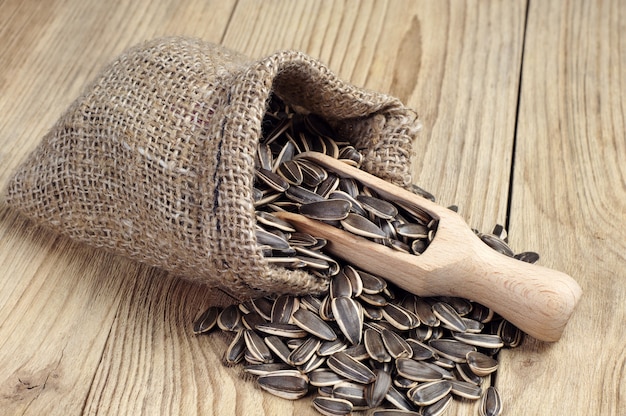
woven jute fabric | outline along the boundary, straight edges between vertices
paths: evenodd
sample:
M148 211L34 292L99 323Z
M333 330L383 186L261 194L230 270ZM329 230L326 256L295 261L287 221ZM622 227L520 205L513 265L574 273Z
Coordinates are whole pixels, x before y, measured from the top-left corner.
M254 159L268 100L273 92L289 104L326 118L336 129L341 138L350 140L365 156L364 169L397 184L408 185L411 147L418 128L417 116L393 97L358 88L341 80L318 61L298 51L280 51L257 61L202 40L176 37L156 39L129 49L104 69L64 113L10 180L6 193L7 203L40 223L73 239L168 270L179 276L216 287L240 299L267 294L292 293L312 293L322 290L328 283L303 271L290 271L268 265L256 241L253 199Z

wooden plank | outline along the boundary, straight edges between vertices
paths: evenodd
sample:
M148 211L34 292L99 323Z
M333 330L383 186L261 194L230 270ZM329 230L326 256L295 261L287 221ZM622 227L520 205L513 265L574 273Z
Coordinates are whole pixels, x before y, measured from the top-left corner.
M96 250L77 245L34 226L8 209L2 201L0 212L0 405L3 414L80 414L85 407L96 372L108 363L102 358L118 311L133 295L133 281L146 282L159 279L165 284L168 280L156 271ZM36 144L83 87L103 65L128 46L162 34L189 34L217 42L221 39L235 1L193 1L182 4L174 1L122 1L111 7L110 3L94 1L8 1L2 2L0 17L0 154L0 185L3 190L11 172Z
M616 1L531 2L525 51L511 215L511 234L516 241L543 254L543 264L565 271L577 279L584 291L583 297L561 341L549 345L528 340L520 350L504 354L505 367L498 377L498 386L506 397L507 414L587 414L626 415L626 388L624 384L624 323L626 319L626 283L623 278L623 267L626 262L626 171L623 166L626 155L626 93L624 31L626 3Z

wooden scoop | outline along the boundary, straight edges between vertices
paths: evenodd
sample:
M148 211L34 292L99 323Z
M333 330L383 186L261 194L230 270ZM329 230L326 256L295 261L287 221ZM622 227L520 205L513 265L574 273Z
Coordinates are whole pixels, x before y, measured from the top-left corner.
M382 198L422 209L439 221L435 236L424 253L419 256L403 253L324 223L310 219L298 214L283 212L277 214L292 223L298 230L328 240L327 250L334 255L347 261L359 268L384 278L402 288L419 296L451 296L467 298L487 306L528 334L542 341L558 341L582 293L580 286L569 276L561 272L517 260L497 252L481 241L458 214L422 197L328 156L313 152L305 152L298 156L312 160L342 177L350 177L375 190Z

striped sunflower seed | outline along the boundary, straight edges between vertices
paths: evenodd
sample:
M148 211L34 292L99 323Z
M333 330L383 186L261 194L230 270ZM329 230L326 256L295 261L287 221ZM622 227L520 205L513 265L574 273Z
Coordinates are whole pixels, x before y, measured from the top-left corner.
M341 376L358 383L365 384L373 382L376 376L367 366L353 358L345 352L339 352L334 354L327 359L327 366Z
M287 360L295 366L300 366L306 364L316 352L321 344L321 340L313 337L309 337L305 342L291 352Z
M256 330L264 333L269 335L273 335L285 338L303 338L308 335L307 331L295 324L281 323L264 322L256 325Z
M238 330L234 338L229 345L225 352L224 359L226 365L233 365L238 363L242 361L244 357L246 350L246 346L243 333L244 333L244 330Z
M261 337L257 333L252 330L244 330L244 338L247 350L256 361L266 363L270 363L273 359L271 352Z
M453 339L438 339L434 340L430 340L429 345L442 357L447 358L457 363L464 363L466 360L467 353L476 351L475 347Z
M401 331L407 331L420 325L419 318L414 313L403 307L397 304L389 303L382 308L383 315L386 320L396 328Z
M452 396L453 395L449 394L435 403L427 406L423 407L421 411L422 416L439 416L445 413L445 412L450 405L452 401Z
M294 311L298 309L300 303L299 298L289 295L281 295L274 301L271 310L271 322L278 323L289 323L289 322Z
M379 332L373 329L367 329L364 333L364 345L367 352L372 359L379 362L391 362L391 355L387 351L384 344L381 336Z
M324 200L302 204L299 209L301 214L312 219L324 221L342 220L347 217L351 209L351 205L348 201L335 199Z
M363 195L357 195L356 198L361 204L363 208L367 211L371 213L375 216L380 218L389 220L395 217L398 213L397 208L391 203L381 199L374 197Z
M337 339L337 335L330 326L326 323L317 315L305 309L298 309L293 314L293 320L296 325L307 332L324 340L333 341Z
M400 358L396 360L396 366L398 374L403 377L412 380L420 382L424 382L440 380L443 378L442 374L420 361L416 361L409 358Z
M331 306L334 318L341 331L348 341L353 345L359 344L362 338L363 320L363 310L360 304L350 297L344 296L339 296L331 300Z
M309 379L309 383L313 386L317 387L328 386L333 386L343 381L347 380L328 368L320 368L315 370L314 370L308 374Z
M329 397L315 397L312 402L315 409L320 413L326 416L335 416L348 415L352 413L353 407L352 403L349 401L344 399Z
M383 370L376 370L375 372L376 378L374 382L367 385L365 389L365 397L367 404L370 408L374 408L380 405L385 398L388 392L392 385L392 379L389 373Z
M250 374L257 375L257 376L266 375L276 372L276 371L291 370L292 368L291 366L285 363L266 363L260 364L248 365L244 366L244 371Z
M482 397L480 405L479 410L481 416L498 416L502 414L502 401L500 395L498 391L494 386L489 386L485 392Z
M289 183L281 176L271 171L264 168L260 168L256 170L256 177L268 186L278 192L284 192L290 188Z
M500 348L504 346L504 343L500 337L500 336L492 334L472 333L452 333L452 336L456 339L469 345L472 345L477 347L490 349L495 348Z
M452 394L468 400L477 400L481 398L482 392L482 388L475 384L464 381L454 380L450 380Z
M409 390L407 395L412 402L419 406L428 406L444 398L451 390L452 386L448 380L439 380L421 384Z
M273 335L264 338L264 341L268 347L274 354L278 358L285 363L291 364L290 359L291 350L287 346L280 337Z
M294 400L304 397L308 392L309 387L308 378L296 370L286 370L284 371L278 371L258 377L257 382L262 389L272 394L285 399Z
M346 218L340 221L340 222L344 229L352 233L363 237L372 238L384 238L385 234L380 228L370 221L364 217L359 215L350 213Z
M219 308L215 307L210 307L204 312L200 316L195 322L193 326L193 331L195 335L207 333L213 329L217 323L220 312Z
M395 332L385 329L381 330L381 337L384 344L386 348L389 353L394 359L403 358L411 358L412 354L412 350L408 343L399 335Z
M241 313L236 305L230 305L222 310L219 315L217 319L217 324L220 329L224 331L234 331L242 328L241 317Z
M498 361L491 357L487 355L477 351L467 352L466 360L468 365L474 374L483 377L488 375L496 371L498 367Z
M462 318L453 307L446 303L438 302L431 306L434 314L446 328L459 332L464 332L468 329Z
M365 396L365 385L349 381L345 381L337 384L333 386L333 397L344 399L349 401L352 403L354 410L363 410L367 408L367 402Z

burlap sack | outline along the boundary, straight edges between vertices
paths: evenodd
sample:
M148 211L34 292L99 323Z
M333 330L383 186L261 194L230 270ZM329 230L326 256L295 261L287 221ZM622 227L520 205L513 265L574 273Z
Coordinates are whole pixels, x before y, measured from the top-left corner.
M398 184L408 185L411 145L418 127L415 114L392 97L360 89L339 80L327 67L301 52L281 51L255 62L217 45L186 38L161 38L129 49L107 67L61 117L11 179L6 194L8 203L42 224L79 241L168 270L180 276L225 290L239 299L270 293L302 293L322 290L327 283L304 272L271 267L264 260L256 243L253 199L254 157L268 97L272 91L286 102L327 118L340 134L365 153L364 169Z

